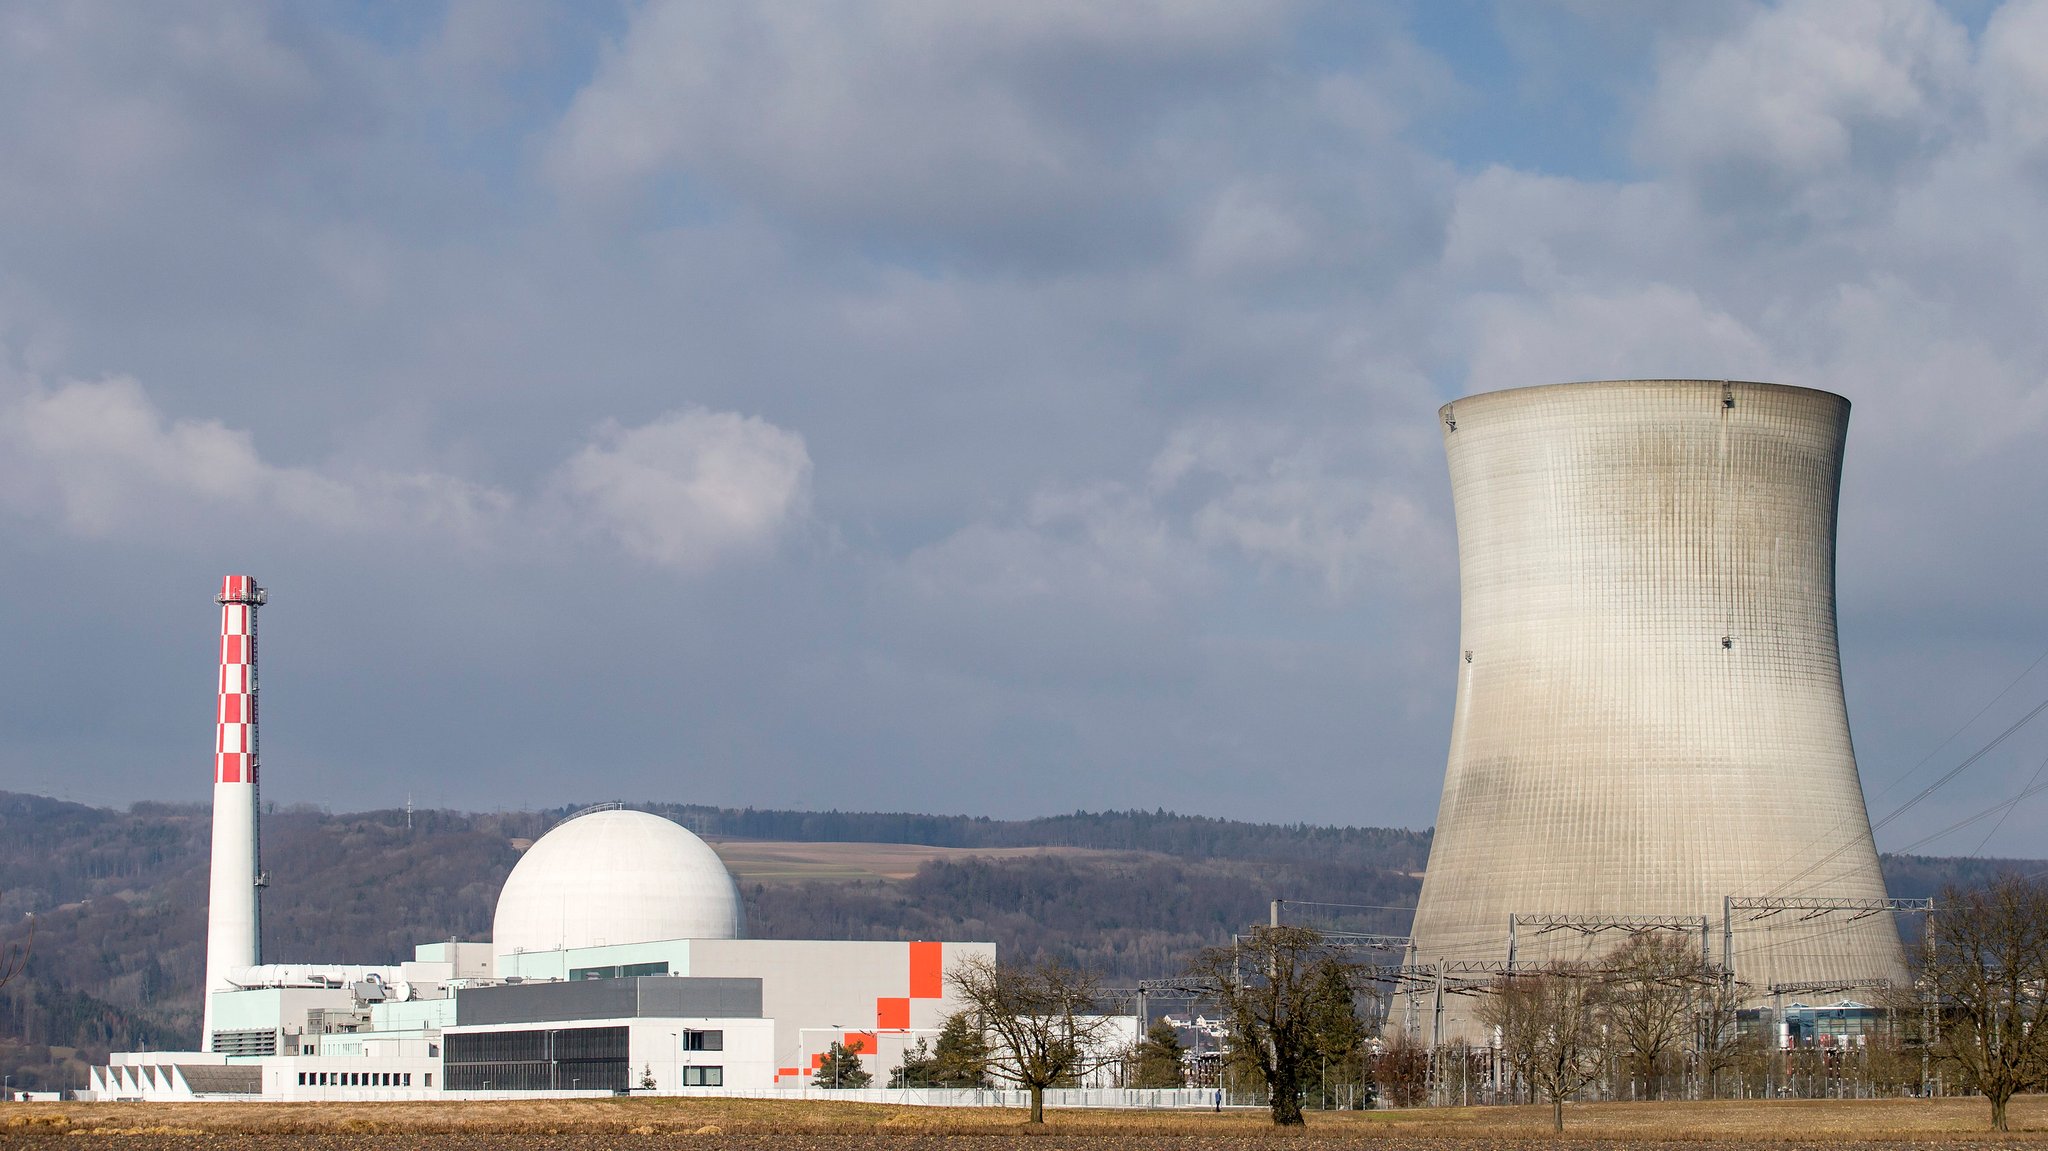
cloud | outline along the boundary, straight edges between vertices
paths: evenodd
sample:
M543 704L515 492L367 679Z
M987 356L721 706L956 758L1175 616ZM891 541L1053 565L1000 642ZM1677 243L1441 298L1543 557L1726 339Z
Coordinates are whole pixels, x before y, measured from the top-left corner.
M554 479L555 488L576 514L609 535L626 552L664 567L687 572L701 571L731 557L761 553L791 523L803 517L809 506L812 464L802 437L758 418L696 408L670 413L637 428L610 423L564 464Z
M1938 149L1966 125L1962 95L1970 77L1971 51L1967 31L1929 0L1797 0L1762 11L1734 33L1703 46L1690 41L1670 46L1661 57L1659 81L1637 132L1637 150L1652 163L1675 172L1712 201L1792 207L1819 218L1842 218L1884 192L1885 184Z
M0 401L0 493L16 516L53 522L71 535L92 538L145 535L226 516L252 527L295 525L330 534L431 533L445 540L521 549L551 533L595 531L627 554L673 571L695 573L761 550L808 508L811 465L801 436L752 417L697 408L673 413L634 428L610 422L555 470L546 495L569 519L541 515L507 491L439 472L282 466L262 458L250 433L215 420L166 417L134 378L44 384L34 380L13 380Z
M307 470L275 467L260 459L249 433L212 420L166 419L132 378L115 378L95 382L73 381L51 388L30 381L0 406L0 466L7 478L0 485L17 514L53 518L73 534L101 537L142 527L180 505L243 509L270 507L333 526L360 518L358 492Z
M717 196L806 230L910 247L949 259L973 248L1019 256L1031 245L1081 259L1089 246L1120 250L1163 231L1155 210L1174 164L1153 152L1161 125L1262 77L1262 64L1283 47L1286 5L1273 3L933 5L907 0L798 6L655 3L641 8L590 84L580 91L549 144L546 166L553 184L578 203L615 202L666 186L691 202Z
M329 613L320 756L370 785L432 775L428 756L357 721L441 693L412 738L531 772L518 799L579 799L591 776L548 761L600 756L625 789L760 804L791 780L818 802L1014 811L1192 795L1205 810L1299 819L1301 794L1353 796L1310 817L1427 823L1447 719L1456 623L1452 529L1435 408L1465 392L1595 375L1742 375L1831 388L1856 400L1843 508L1844 635L1851 667L1898 669L1852 688L1860 750L1875 759L1954 719L1941 711L2040 627L2026 575L2048 532L2048 496L2032 447L2048 424L2048 0L2001 3L1980 23L1919 2L1468 7L1423 21L1397 7L1299 3L655 3L576 11L469 1L415 9L87 3L0 8L0 337L29 373L0 383L0 572L70 565L95 604L128 606L108 635L148 630L166 568L206 581L227 553ZM444 655L433 684L388 675L388 644L343 626L374 611ZM144 771L186 717L94 761L129 794L164 794ZM53 617L31 604L0 614L0 633L27 649ZM960 763L998 763L1026 784L996 796ZM39 691L28 670L0 683L0 700ZM140 674L108 697L155 698ZM654 707L621 683L670 685Z
M1302 571L1320 580L1331 594L1345 599L1365 588L1406 598L1454 577L1447 526L1418 495L1412 478L1387 467L1402 457L1390 444L1360 451L1376 438L1369 429L1346 428L1343 434L1306 435L1284 427L1260 427L1209 421L1178 428L1150 466L1151 487L1165 499L1191 490L1200 492L1188 521L1193 538L1204 547L1240 554L1261 563ZM1376 475L1366 470L1368 459L1384 471Z

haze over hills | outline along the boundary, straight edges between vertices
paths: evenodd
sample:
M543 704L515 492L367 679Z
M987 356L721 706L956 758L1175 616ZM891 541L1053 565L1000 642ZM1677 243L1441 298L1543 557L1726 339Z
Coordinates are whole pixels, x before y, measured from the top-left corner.
M1093 967L1115 982L1177 973L1193 952L1264 916L1272 898L1367 907L1301 909L1350 930L1404 933L1432 840L1429 831L1257 824L1153 811L1088 813L1015 821L902 813L806 812L635 804L673 817L711 841L740 880L752 935L769 938L992 939L1008 957L1050 956ZM35 946L25 976L0 991L0 1069L25 1086L77 1084L85 1060L115 1049L189 1047L197 1044L210 815L202 805L141 804L119 811L0 791L0 945L24 938L26 914L37 915ZM385 964L409 958L416 943L449 938L487 939L498 889L524 847L572 809L516 813L415 812L385 811L345 814L289 808L265 813L263 860L273 879L264 899L264 955L274 962L319 957ZM1929 895L1948 882L1969 884L2024 862L1887 857L1885 870L1895 896Z

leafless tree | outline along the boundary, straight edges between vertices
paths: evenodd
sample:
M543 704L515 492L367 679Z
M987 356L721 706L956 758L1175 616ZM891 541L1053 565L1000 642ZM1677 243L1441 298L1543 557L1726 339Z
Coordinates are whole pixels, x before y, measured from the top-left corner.
M31 914L28 918L28 928L26 938L22 941L0 949L0 988L5 986L23 973L33 949L36 927L35 917Z
M1372 1076L1381 1098L1394 1107L1401 1108L1420 1106L1428 1099L1430 1053L1426 1047L1404 1031L1398 1031L1381 1046L1372 1061Z
M1585 964L1558 961L1534 971L1505 976L1496 982L1477 1013L1484 1024L1498 1029L1502 1056L1532 1090L1552 1104L1554 1130L1563 1131L1563 1101L1599 1079L1606 1061L1598 1018L1604 984L1595 971Z
M1295 926L1261 927L1241 936L1236 946L1205 949L1190 967L1190 974L1214 987L1228 1016L1232 1050L1256 1066L1267 1085L1272 1122L1278 1126L1303 1126L1301 1095L1309 1062L1317 1048L1319 989L1330 981L1333 968L1342 977L1347 968L1316 929Z
M1702 1097L1718 1098L1722 1074L1754 1061L1760 1053L1761 1043L1755 1037L1742 1035L1737 1015L1749 993L1749 986L1714 972L1717 977L1699 989L1691 1007L1691 1024L1694 1030Z
M2048 983L2048 887L2010 875L1981 890L1947 890L1932 920L1929 942L1920 964L1923 982L1936 1001L1939 1031L1934 1050L1968 1087L1983 1094L1990 1103L1992 1128L2007 1131L2007 1106L2014 1093L2048 1085L2048 1017L2044 1017L2044 983Z
M1694 1034L1694 1009L1702 991L1718 981L1694 943L1666 932L1645 932L1634 935L1607 955L1603 962L1606 980L1601 1013L1613 1043L1624 1057L1637 1098L1660 1099L1663 1076L1672 1060Z
M1028 967L1010 966L979 955L962 960L947 974L964 1007L992 1037L984 1070L990 1077L1022 1087L1030 1092L1030 1124L1043 1124L1045 1089L1075 1080L1125 1055L1109 1038L1122 1018L1098 1013L1099 981L1092 973L1049 961Z

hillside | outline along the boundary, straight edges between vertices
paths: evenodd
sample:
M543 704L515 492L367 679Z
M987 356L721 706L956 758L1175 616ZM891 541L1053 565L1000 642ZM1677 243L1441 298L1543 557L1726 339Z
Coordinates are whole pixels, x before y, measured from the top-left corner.
M1382 906L1331 921L1348 929L1402 933L1427 859L1430 833L1391 829L1266 825L1156 812L1086 813L1024 821L908 814L765 811L635 804L674 817L714 842L741 880L752 935L770 938L993 939L1008 957L1054 956L1089 966L1118 981L1176 973L1194 951L1264 917L1271 898ZM83 1062L114 1048L193 1046L197 1038L210 815L198 805L139 804L123 812L0 792L0 944L21 939L27 912L39 918L27 976L0 990L0 1069L21 1086L77 1083ZM403 811L338 814L286 808L265 813L263 859L273 878L265 899L264 948L266 959L397 962L423 940L488 937L496 892L522 848L568 812L504 813L415 812L410 830ZM2008 864L1913 857L1885 861L1897 895L1929 895L1949 881L1972 881Z

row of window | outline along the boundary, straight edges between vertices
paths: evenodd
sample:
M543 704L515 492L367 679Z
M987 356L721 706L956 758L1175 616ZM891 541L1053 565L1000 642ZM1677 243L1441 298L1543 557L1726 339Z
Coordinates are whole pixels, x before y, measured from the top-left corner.
M665 975L670 972L667 960L641 963L570 969L568 978L572 981L596 979L624 978L642 976Z
M413 1085L413 1074L409 1072L298 1072L298 1086L358 1086L381 1087L409 1087ZM423 1087L433 1087L433 1074L423 1073Z
M300 1072L296 1075L299 1086L408 1087L413 1086L413 1073L407 1072ZM719 1087L723 1085L723 1068L719 1066L691 1066L682 1068L682 1086ZM512 1089L544 1089L560 1085L551 1083L528 1083L515 1080L507 1082L512 1076L501 1076L501 1086ZM591 1077L591 1086L610 1086L601 1073ZM433 1074L429 1072L422 1075L424 1087L433 1087ZM582 1087L581 1079L573 1081L573 1086Z

